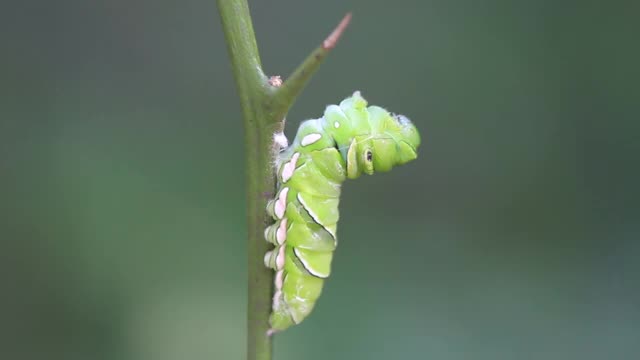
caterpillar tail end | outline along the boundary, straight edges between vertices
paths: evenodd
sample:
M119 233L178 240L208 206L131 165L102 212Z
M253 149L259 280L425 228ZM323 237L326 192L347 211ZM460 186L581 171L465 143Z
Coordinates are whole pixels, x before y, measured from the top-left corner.
M267 335L270 336L274 334L282 331L296 324L295 323L290 315L280 310L275 310L271 313L269 321L270 327L271 328L267 331Z

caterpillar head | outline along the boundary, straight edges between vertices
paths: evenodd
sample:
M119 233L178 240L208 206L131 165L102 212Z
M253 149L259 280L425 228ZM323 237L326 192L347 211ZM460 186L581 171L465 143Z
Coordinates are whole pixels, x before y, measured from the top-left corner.
M370 175L376 172L385 172L397 165L401 165L417 158L417 150L420 144L420 136L414 124L405 115L394 115L379 107L372 106L367 108L371 130L369 134L355 136L350 144L347 155L347 174L349 178L356 178L363 172Z

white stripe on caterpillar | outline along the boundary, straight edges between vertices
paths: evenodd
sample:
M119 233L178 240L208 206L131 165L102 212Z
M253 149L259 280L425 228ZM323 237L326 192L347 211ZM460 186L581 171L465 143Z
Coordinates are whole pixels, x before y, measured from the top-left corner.
M303 138L301 141L301 145L304 146L310 145L316 142L321 139L322 135L318 133L312 133L303 137Z
M282 182L285 183L291 178L296 168L296 164L300 154L296 152L297 153L294 153L290 161L284 164L282 168Z
M283 217L277 230L276 231L276 240L279 245L281 245L286 241L287 233L287 218Z
M278 200L275 203L274 210L275 214L278 219L282 219L284 215L286 207L286 202L287 196L289 189L290 188L286 187L281 190Z

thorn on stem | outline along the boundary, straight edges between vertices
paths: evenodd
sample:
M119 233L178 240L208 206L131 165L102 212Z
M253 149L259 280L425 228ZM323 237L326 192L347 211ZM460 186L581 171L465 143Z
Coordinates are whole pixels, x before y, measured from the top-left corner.
M334 48L341 36L344 31L349 24L352 16L351 11L345 15L341 21L329 36L323 41L322 45L323 49L328 50Z

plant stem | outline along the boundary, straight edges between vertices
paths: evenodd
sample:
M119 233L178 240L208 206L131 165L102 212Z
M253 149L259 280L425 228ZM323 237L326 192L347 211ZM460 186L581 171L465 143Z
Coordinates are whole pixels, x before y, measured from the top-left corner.
M244 127L246 195L248 240L248 297L247 360L271 360L272 348L271 338L267 334L269 327L268 319L271 311L271 302L274 272L263 265L263 259L265 254L272 246L264 240L264 228L274 221L266 214L267 194L273 194L276 186L272 158L274 153L273 134L283 130L286 113L327 54L335 44L349 22L350 14L348 14L330 36L307 58L280 88L273 86L263 72L248 6L247 0L216 0L220 15L242 110Z
M267 224L265 193L273 192L275 185L271 164L272 144L271 133L265 129L269 123L278 123L275 119L266 116L263 104L267 95L267 80L263 74L248 6L246 0L218 0L218 5L241 105L244 120L245 164L248 246L248 297L247 320L247 360L270 360L272 352L271 339L266 335L269 327L268 320L271 309L273 274L263 263L264 254L269 250L269 245L263 238L263 232Z

